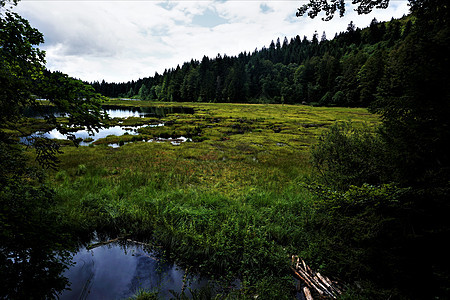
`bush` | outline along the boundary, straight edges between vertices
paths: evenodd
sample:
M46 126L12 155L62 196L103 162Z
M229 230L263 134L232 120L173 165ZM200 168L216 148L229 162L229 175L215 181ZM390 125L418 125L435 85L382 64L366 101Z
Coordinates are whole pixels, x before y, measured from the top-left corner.
M304 256L315 262L327 274L333 274L347 282L368 282L373 284L380 293L384 289L393 292L403 284L399 281L408 281L415 277L419 278L420 269L419 264L415 264L415 271L411 273L411 267L409 259L416 250L407 248L411 241L411 223L409 219L411 206L408 200L409 189L398 188L394 185L384 185L377 187L365 184L360 187L351 186L347 191L336 191L320 185L312 185L308 187L316 196L315 206L316 212L306 228L309 238L308 249Z
M335 123L324 135L320 136L318 144L312 147L312 162L314 167L318 169L324 182L335 188L345 189L352 185L360 186L364 183L375 184L379 184L386 181L386 165L387 158L385 145L377 133L367 126L357 128L350 123Z

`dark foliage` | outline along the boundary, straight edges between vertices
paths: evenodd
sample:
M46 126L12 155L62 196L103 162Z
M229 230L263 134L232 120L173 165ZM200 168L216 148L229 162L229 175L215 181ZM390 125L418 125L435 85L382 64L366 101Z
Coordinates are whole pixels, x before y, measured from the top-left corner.
M331 187L341 190L346 190L351 185L360 186L365 183L374 185L378 185L389 181L390 177L389 163L387 155L388 147L375 130L367 127L357 128L353 127L351 123L338 123L331 127L327 133L319 138L319 142L311 149L313 166L318 169L325 183Z
M0 159L1 163L0 182L0 265L0 298L13 299L42 299L55 297L57 293L65 288L67 281L62 275L62 271L66 268L70 254L67 250L71 243L68 235L61 232L57 215L51 212L55 201L52 191L43 185L43 174L39 170L29 167L20 147L15 142L8 142L6 137L2 136L0 144Z
M369 79L375 74L382 75L370 105L372 111L381 114L382 126L376 131L361 130L346 126L336 126L323 136L313 151L314 162L323 172L322 178L329 186L312 189L317 196L317 214L310 224L311 254L326 268L361 287L362 281L366 283L364 289L356 289L354 298L382 299L386 298L413 299L444 298L449 294L450 267L447 256L450 249L443 242L450 234L450 224L448 220L450 188L449 129L450 97L448 68L449 64L448 54L450 50L448 4L441 1L410 1L414 17L417 18L414 26L403 28L409 32L404 39L393 46L387 53L384 49L365 63L372 71L368 72L362 68L359 75L368 79L364 89L374 90Z
M437 27L438 19L431 22L419 21L417 28L400 44L392 50L388 56L383 77L378 87L378 96L371 106L372 111L381 114L383 121L382 135L385 141L390 145L390 149L393 155L392 162L395 166L395 174L393 179L407 185L437 185L448 184L450 173L450 147L448 142L450 138L450 96L449 75L450 61L448 57L450 50L450 28L447 21L443 22Z
M37 107L41 104L35 98L42 97L48 100L60 110L67 113L69 122L64 124L59 124L54 116L47 118L47 122L55 126L60 132L67 133L71 126L84 126L89 130L96 130L104 117L101 107L102 97L94 92L92 88L59 72L49 72L45 70L44 52L36 48L43 40L43 35L36 29L31 27L28 21L12 11L8 5L15 5L18 1L0 1L0 299L48 299L57 297L57 293L65 288L67 281L61 274L67 266L70 255L68 251L73 244L69 235L61 227L60 217L53 210L56 204L53 191L44 184L44 174L41 168L32 166L24 153L24 146L20 144L18 138L10 134L23 110L28 107ZM56 155L60 151L58 145L44 138L36 139L30 146L36 148L37 162L46 167L56 167Z

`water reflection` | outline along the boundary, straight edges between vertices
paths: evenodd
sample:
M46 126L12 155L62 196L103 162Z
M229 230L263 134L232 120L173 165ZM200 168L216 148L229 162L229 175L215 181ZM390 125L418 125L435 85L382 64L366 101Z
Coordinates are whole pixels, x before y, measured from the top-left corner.
M194 108L184 107L125 107L108 105L104 105L103 108L106 113L112 118L117 118L140 117L140 118L147 117L161 118L165 117L170 114L194 114ZM28 107L23 110L23 115L27 117L32 118L42 119L47 116L64 117L65 113L58 110L58 108L53 106L37 106L35 107Z
M149 117L153 116L149 114L141 111L140 109L133 109L129 108L131 109L106 109L105 111L111 119L112 118L119 118L138 117Z
M178 107L129 107L103 106L104 110L111 118L148 117L153 117L162 118L169 114L178 113L194 114L194 108ZM79 130L71 133L70 135L75 137L75 139L81 139L80 146L87 146L98 140L111 135L115 136L119 136L127 134L134 135L138 135L138 129L146 126L151 127L164 126L164 123L155 124L140 126L113 126L106 128L101 128L98 132L90 133L86 130ZM28 108L24 110L24 115L28 117L39 118L52 115L57 117L64 116L64 113L59 112L56 107L48 106L41 106L34 108ZM62 134L58 130L54 129L48 132L38 132L28 137L21 138L21 142L27 145L33 143L33 137L42 137L52 139L60 139L64 140L68 139L68 135ZM147 141L154 142L162 142L166 141L176 146L184 142L192 140L181 136L182 137L174 137L166 139L161 138L157 138ZM112 147L119 147L127 142L107 144ZM121 124L122 120L117 123Z
M121 126L112 126L108 128L102 128L97 132L90 136L88 130L80 130L72 133L77 139L80 138L84 140L90 138L88 139L92 139L88 142L82 141L79 145L85 146L99 139L104 138L110 135L120 136L125 134L136 135L139 133L136 130L144 126L129 126L125 127ZM61 134L58 130L54 129L52 131L44 133L38 133L38 135L51 139L67 139L67 135Z
M183 136L178 137L172 138L173 137L165 138L159 138L159 137L152 139L147 140L147 142L157 142L155 143L164 142L169 142L173 145L175 146L179 146L180 144L188 141L192 141L192 139L191 138L187 138Z
M43 119L44 117L52 115L56 117L64 117L65 113L60 111L57 107L53 106L43 105L41 106L25 107L22 112L22 114L26 117L39 119Z
M152 117L161 118L165 117L170 114L194 114L194 108L184 107L176 107L178 106L170 107L124 107L112 106L104 105L103 107L106 113L112 118L117 118L140 117Z
M121 299L132 296L138 289L153 290L157 290L161 298L165 299L171 296L169 289L180 293L183 283L184 271L178 269L177 265L163 262L154 257L154 253L144 250L142 246L136 245L120 246L116 243L95 248L91 250L82 249L74 256L73 260L76 264L67 270L64 274L71 283L70 290L66 290L60 295L60 299ZM199 280L196 278L190 286L193 290L206 284L206 280Z

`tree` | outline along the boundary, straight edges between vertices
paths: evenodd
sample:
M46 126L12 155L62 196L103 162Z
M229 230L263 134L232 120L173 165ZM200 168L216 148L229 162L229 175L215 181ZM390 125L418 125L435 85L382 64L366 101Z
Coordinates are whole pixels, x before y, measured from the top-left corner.
M17 14L5 9L6 1L0 1L0 84L1 88L0 93L0 123L3 124L19 116L21 108L31 103L33 87L33 81L37 78L42 76L44 69L44 52L33 46L43 42L43 35L37 30L31 27L28 22Z
M310 18L315 18L321 11L325 11L326 17L321 19L328 21L332 19L338 10L341 17L344 15L346 9L345 6L345 0L310 0L309 3L303 5L302 7L298 8L297 16L303 16L306 12ZM389 5L389 0L376 0L372 1L360 0L352 0L352 4L358 4L356 11L360 14L366 14L371 12L373 8L385 8Z
M327 41L327 39L325 31L324 30L320 41L322 43Z
M93 88L60 72L50 72L45 69L44 52L37 47L43 40L43 35L36 29L31 27L28 21L12 11L12 7L17 4L17 0L10 1L0 0L0 171L0 273L2 277L0 284L0 298L17 299L40 299L56 297L56 293L64 289L67 282L60 273L66 268L69 255L66 248L70 242L70 235L61 228L60 216L53 211L55 203L54 193L44 183L42 169L33 167L28 163L22 146L15 137L3 129L12 129L25 107L39 107L36 97L44 97L60 110L67 113L68 122L64 124L58 123L55 117L49 116L46 121L63 133L69 133L73 126L83 126L92 131L101 127L105 116L101 107L102 97L94 92ZM43 138L34 140L32 146L36 149L38 162L45 166L55 167L56 155L59 151L59 145Z
M366 60L366 55L362 51L358 51L352 55L344 58L341 63L342 69L342 75L337 77L336 79L338 87L338 90L342 91L345 95L345 103L335 103L338 105L351 106L356 107L360 105L360 91L358 86L357 75L359 71L364 64Z
M237 102L241 101L246 98L247 88L246 84L247 82L246 77L245 68L243 63L236 60L232 67L229 70L224 83L225 87L223 91L225 100L226 98L228 102Z
M393 50L384 70L381 54L375 54L361 67L352 68L356 71L360 69L358 79L360 80L361 100L366 103L374 99L377 82L381 77L385 78L379 83L377 101L372 106L372 111L382 115L385 140L392 146L393 164L398 166L394 180L407 184L429 183L440 178L446 183L449 173L450 159L447 155L450 151L443 142L449 139L448 133L449 95L448 84L450 80L448 75L449 61L446 53L450 52L450 42L448 38L450 30L449 17L450 8L446 0L409 0L411 11L417 19L413 32ZM341 17L345 11L344 1L322 1L310 0L308 4L303 5L299 10L298 15L306 13L313 18L321 11L325 12L330 19L339 7ZM354 0L352 4L357 4L357 13L368 13L374 8L384 8L389 4L389 0L378 0L374 1ZM369 29L370 39L374 42L378 41L384 34L377 21L373 19ZM356 86L352 85L346 89L351 95L356 90ZM350 74L343 82L348 83L355 74ZM344 74L348 64L343 62Z
M355 32L356 28L356 27L353 22L352 20L348 25L347 28L347 32L351 33Z
M48 72L45 68L45 53L36 46L44 41L43 36L37 29L31 27L28 21L4 6L8 3L15 5L18 1L11 2L3 0L0 4L0 82L1 86L0 97L0 122L3 124L20 116L21 110L26 106L36 105L35 96L44 97L63 111L67 112L74 126L88 125L88 130L94 130L100 126L101 119L106 116L102 115L101 103L104 99L94 92L93 88L60 72ZM94 118L97 122L93 122Z
M385 34L386 30L384 23L380 23L374 18L371 22L371 23L369 27L369 41L367 41L371 44L374 44L382 40Z
M336 78L340 71L340 67L339 62L336 58L332 56L327 52L322 57L318 65L317 72L317 82L320 86L322 90L322 94L325 94L326 92L330 92L334 91Z
M393 158L393 164L397 166L395 180L410 185L446 184L450 175L450 148L447 142L450 138L450 124L448 116L450 112L450 90L449 85L450 79L448 71L450 64L446 53L450 52L450 43L447 37L450 32L449 27L434 31L428 31L426 36L416 31L406 38L388 57L383 77L378 88L378 98L372 105L372 111L381 114L383 121L383 135L391 146ZM440 38L446 34L447 38Z
M321 241L331 241L336 238L350 247L348 253L375 253L376 260L363 262L357 258L348 260L342 267L336 258L329 258L329 251L327 245L319 250L318 256L323 255L321 264L330 266L337 271L354 268L370 270L360 280L374 279L378 290L388 289L389 297L396 295L410 299L441 298L448 294L449 286L448 281L450 268L447 257L448 247L442 245L442 238L450 235L449 213L450 177L450 124L448 116L450 112L449 58L450 42L449 6L446 0L409 0L410 8L415 21L405 39L398 42L383 61L374 53L371 59L366 61L363 68L351 68L350 62L342 61L344 72L347 68L349 76L354 70L359 70L360 86L346 85L349 92L362 89L362 98L373 96L377 99L371 106L371 111L380 114L382 122L375 139L361 139L356 135L350 135L336 127L320 141L315 151L316 163L325 168L325 179L332 180L340 186L359 185L364 190L363 182L380 185L369 187L381 192L385 183L395 183L396 187L387 195L374 195L374 201L387 200L387 206L362 202L352 196L351 204L354 208L346 207L344 196L352 194L353 186L343 193L330 186L326 188L331 198L319 191L318 206L323 206L316 216L332 231L323 230L319 227L312 229L311 235L317 234ZM345 215L336 216L333 210L345 207L343 211L353 213L357 207L359 213L344 223L357 222L375 212L377 216L389 217L389 221L397 225L384 232L382 228L376 228L380 221L375 220L367 223L375 228L376 238L361 244L353 243L360 233L350 231L341 226ZM339 8L342 17L345 1L311 1L299 10L299 15L308 12L309 17L314 17L323 10L330 20ZM354 0L359 13L367 13L374 8L386 6L390 1L378 0L374 1ZM382 257L381 253L391 253L383 262L384 277L376 279L381 272L375 270ZM380 77L380 70L384 70L374 95L375 80ZM377 30L377 24L373 21L372 30ZM370 199L371 195L364 195L363 199ZM348 82L351 76L348 77L341 82ZM377 148L383 151L372 151Z
M360 186L365 183L374 185L378 185L386 182L385 166L386 162L383 162L384 154L386 145L375 131L365 126L358 128L350 123L338 123L333 125L327 133L321 136L318 143L312 147L311 153L313 166L318 169L326 183L335 189L342 190L348 189L351 185Z
M357 77L359 84L358 88L360 89L360 105L364 107L368 106L375 101L375 96L377 92L377 88L383 76L384 66L384 57L386 54L381 50L376 50L367 60L363 66L359 70Z
M185 101L196 101L198 97L198 91L200 83L199 67L192 67L188 72L184 78L183 83L180 90L181 94L181 98Z
M324 12L327 17L321 18L326 21L331 20L338 11L341 18L344 16L346 8L345 4L351 1L349 0L309 0L308 3L301 6L296 13L297 17L303 16L305 14L314 19L320 12ZM418 17L432 20L433 16L444 22L448 23L450 12L449 14L448 0L408 0L411 12L417 15ZM356 6L355 10L360 14L368 14L375 8L379 9L379 8L383 9L388 7L390 0L352 0L351 3Z
M147 86L143 83L138 92L138 96L140 100L148 100L148 98L150 91Z

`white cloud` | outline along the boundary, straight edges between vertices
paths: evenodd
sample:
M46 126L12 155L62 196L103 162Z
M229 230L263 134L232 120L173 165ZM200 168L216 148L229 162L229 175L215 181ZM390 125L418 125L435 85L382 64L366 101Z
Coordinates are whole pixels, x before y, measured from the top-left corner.
M366 27L375 16L380 21L388 20L392 17L400 17L408 12L407 1L392 1L388 9L375 11L368 15L359 16L350 9L344 18L335 17L332 21L324 22L317 18L313 20L306 17L296 19L295 14L301 1L166 1L38 1L24 0L18 3L17 12L29 20L31 24L42 32L46 41L41 48L47 51L46 60L49 69L62 71L74 77L86 80L126 81L151 76L156 72L160 73L192 59L201 59L204 55L215 57L218 53L232 56L244 51L252 51L269 45L272 40L306 35L310 39L315 30L321 35L324 30L330 39L337 32L344 31L351 19L359 27Z

